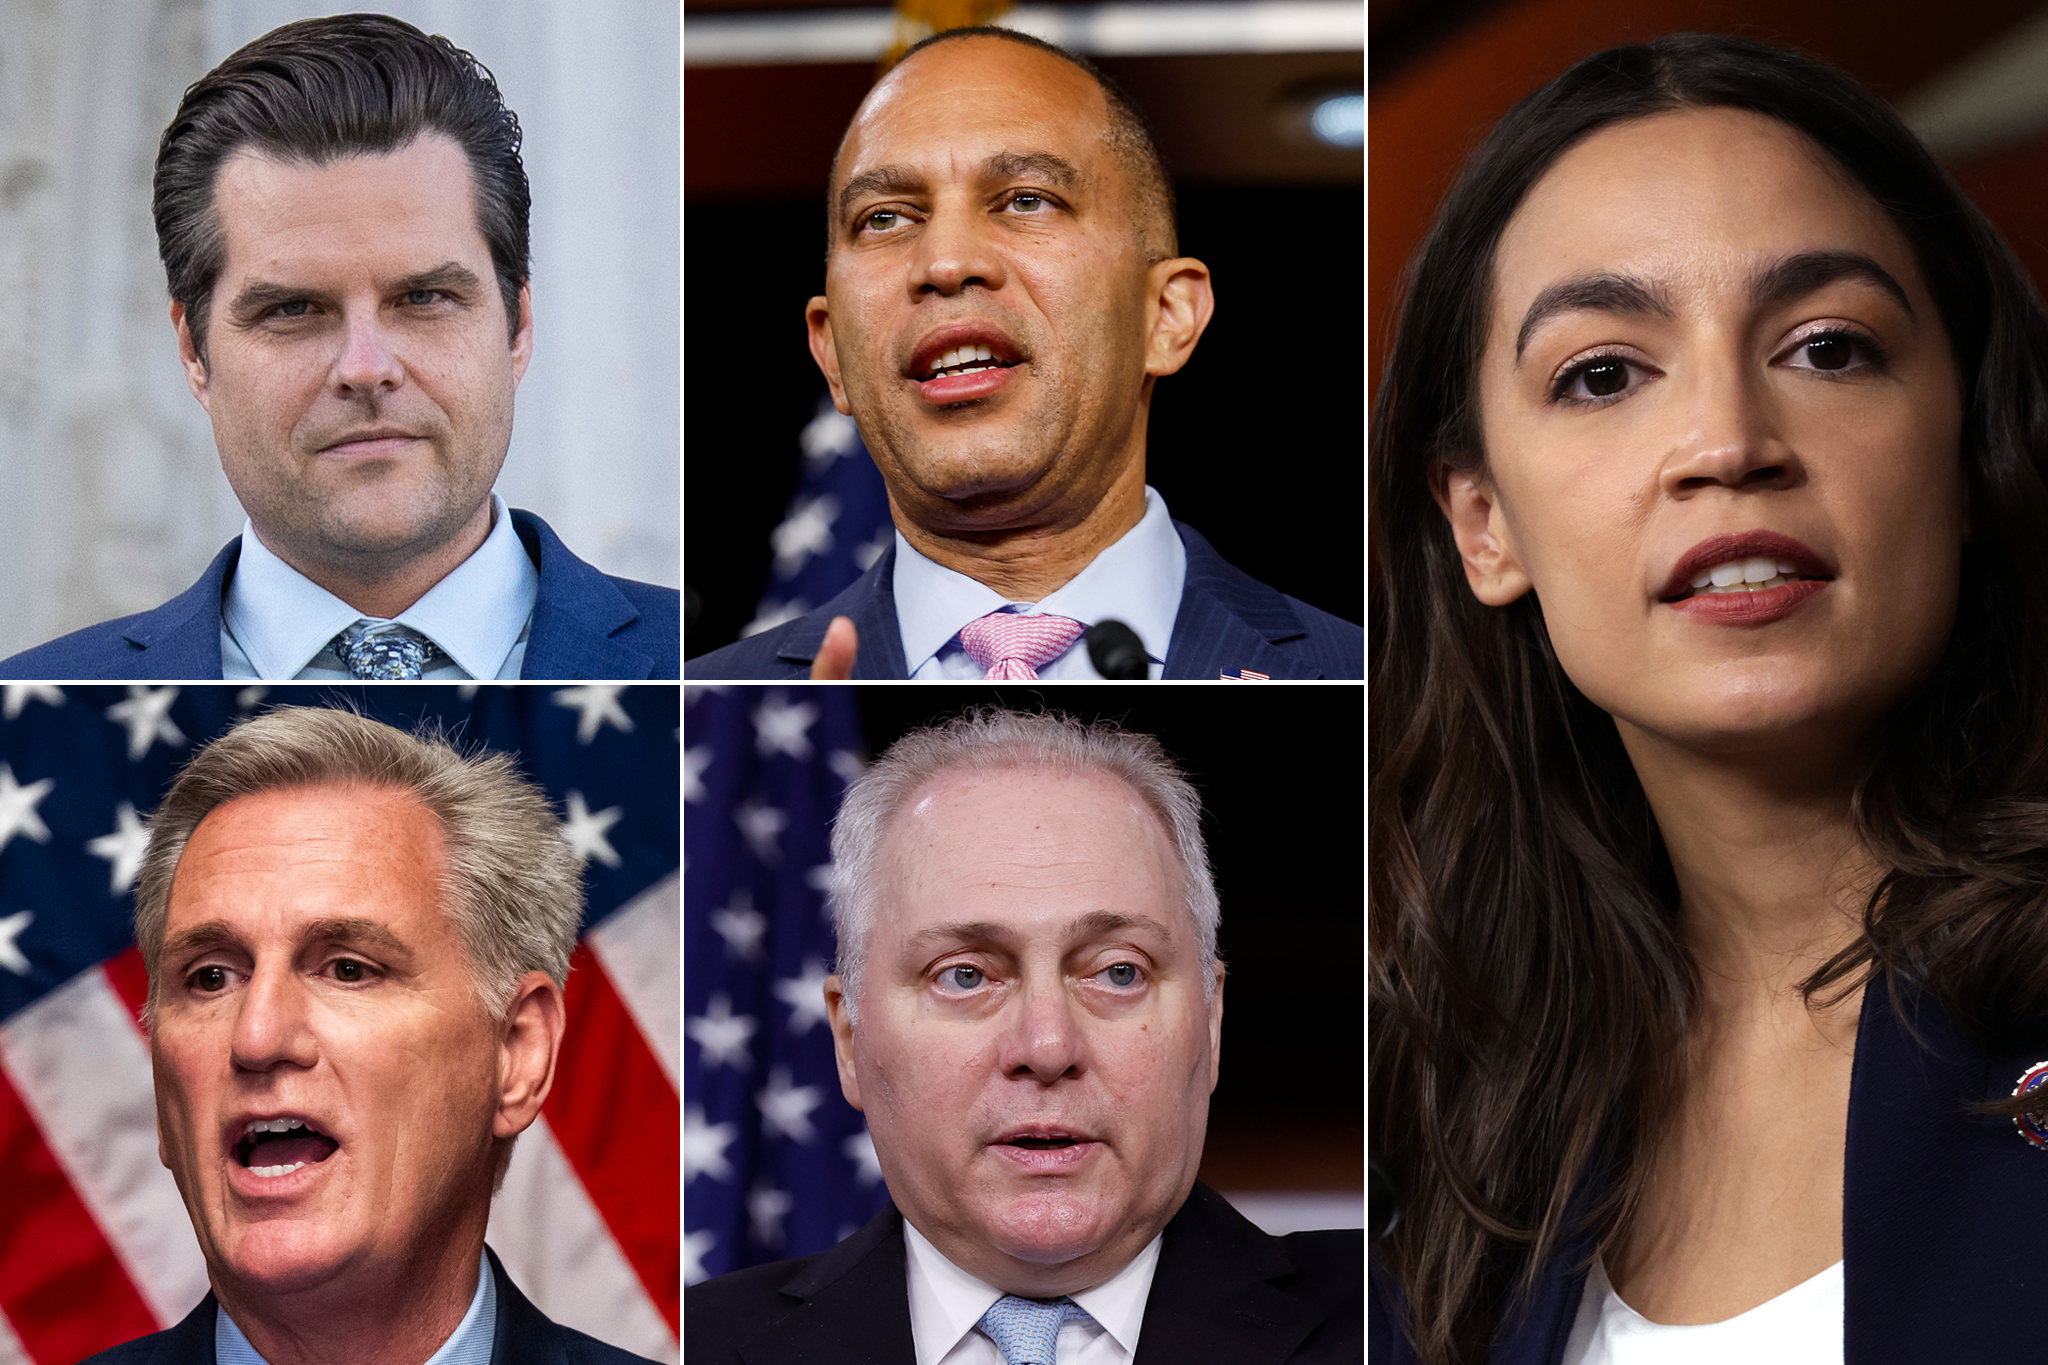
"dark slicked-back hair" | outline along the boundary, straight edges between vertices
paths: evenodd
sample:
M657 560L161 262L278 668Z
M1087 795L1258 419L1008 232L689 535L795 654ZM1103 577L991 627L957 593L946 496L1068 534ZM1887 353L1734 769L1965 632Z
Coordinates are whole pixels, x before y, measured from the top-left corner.
M152 209L171 298L184 306L194 346L203 357L210 299L224 261L225 247L215 204L220 167L236 152L251 147L271 156L320 166L351 155L379 155L401 150L429 131L443 134L461 146L470 167L478 226L489 247L511 332L517 333L520 291L529 277L529 188L520 155L521 130L487 67L448 40L385 15L355 14L303 20L282 26L242 47L187 90L158 147Z
M988 25L950 29L935 34L907 49L898 65L935 44L970 38L994 38L1034 48L1057 57L1077 67L1098 85L1107 104L1107 120L1102 131L1102 139L1125 172L1131 195L1134 228L1148 264L1178 256L1176 196L1149 125L1138 105L1115 81L1086 58L1034 36L1003 27ZM837 241L837 206L828 200L829 240ZM837 183L838 156L834 157L833 185Z

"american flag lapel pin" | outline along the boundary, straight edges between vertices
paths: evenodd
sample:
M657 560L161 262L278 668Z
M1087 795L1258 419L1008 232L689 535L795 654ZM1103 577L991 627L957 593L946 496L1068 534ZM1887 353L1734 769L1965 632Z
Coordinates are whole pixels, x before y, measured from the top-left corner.
M2048 1150L2048 1060L2034 1065L2022 1075L2012 1093L2016 1097L2036 1091L2044 1091L2044 1108L2033 1113L2016 1115L2013 1120L2021 1136L2037 1149Z
M1228 681L1238 681L1242 680L1255 681L1261 681L1270 680L1270 675L1249 669L1240 669L1239 673L1235 675L1228 672L1219 672L1219 680Z

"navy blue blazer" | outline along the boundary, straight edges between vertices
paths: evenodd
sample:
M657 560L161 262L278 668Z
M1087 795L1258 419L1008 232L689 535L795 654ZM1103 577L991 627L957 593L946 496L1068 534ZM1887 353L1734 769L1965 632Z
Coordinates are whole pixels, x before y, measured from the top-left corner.
M2007 1116L1971 1114L1969 1103L2008 1098L2025 1070L2048 1057L2048 1020L2015 1027L1987 1046L1971 1039L1936 1002L1916 995L1904 1000L1918 1044L1880 982L1865 992L1852 1071L1844 1184L1845 1365L2007 1359L2038 1354L2048 1297L2048 1256L2041 1247L2048 1224L2048 1151L2032 1147ZM1575 1240L1551 1259L1526 1306L1507 1313L1490 1349L1489 1365L1559 1365L1574 1322L1595 1244L1590 1237ZM1374 1365L1407 1365L1416 1358L1396 1325L1401 1296L1375 1256L1369 1337Z
M643 1358L556 1324L540 1312L516 1287L493 1251L485 1250L496 1285L496 1321L490 1365L651 1365ZM178 1325L94 1355L80 1365L217 1365L214 1343L217 1301L211 1292Z
M1361 628L1266 586L1228 564L1198 532L1175 521L1187 555L1184 586L1162 673L1165 678L1215 679L1223 672L1234 678L1246 669L1277 679L1362 679L1365 647ZM904 679L907 674L893 594L894 538L888 549L856 583L817 610L687 662L684 675L691 680L788 680L805 678L833 617L851 617L860 640L852 679Z
M606 575L573 555L539 516L515 508L511 513L514 529L539 571L540 581L521 678L547 680L677 678L680 655L680 595L677 590ZM148 681L221 678L220 615L224 589L239 557L240 537L225 546L194 585L157 609L87 627L0 661L0 678L51 680L90 679Z
M1358 1231L1298 1232L1279 1239L1262 1232L1207 1186L1198 1183L1164 1230L1134 1365L1354 1365L1362 1359L1363 1239ZM685 1360L694 1365L910 1365L915 1358L906 1287L906 1254L901 1214L891 1204L855 1234L825 1253L730 1273L685 1289Z

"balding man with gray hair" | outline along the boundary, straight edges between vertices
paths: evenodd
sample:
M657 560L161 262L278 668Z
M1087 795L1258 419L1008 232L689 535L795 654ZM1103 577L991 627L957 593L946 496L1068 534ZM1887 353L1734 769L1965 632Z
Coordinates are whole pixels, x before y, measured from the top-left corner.
M466 756L437 735L411 735L344 710L289 707L246 721L200 751L178 776L154 818L136 890L136 936L149 973L148 1011L162 1161L173 1173L206 1259L212 1293L178 1325L93 1358L150 1365L616 1365L641 1359L550 1322L519 1291L484 1242L493 1191L517 1138L536 1118L550 1087L564 1024L563 989L582 911L581 870L544 795L505 754Z
M1067 718L985 709L903 737L849 789L834 826L832 896L840 968L825 989L843 1093L865 1116L892 1203L863 1229L824 1254L732 1273L686 1290L686 1353L693 1362L903 1361L923 1365L1128 1365L1137 1360L1253 1365L1362 1359L1363 1238L1355 1231L1266 1236L1196 1179L1219 1062L1225 972L1216 950L1218 900L1200 830L1200 798L1155 738Z

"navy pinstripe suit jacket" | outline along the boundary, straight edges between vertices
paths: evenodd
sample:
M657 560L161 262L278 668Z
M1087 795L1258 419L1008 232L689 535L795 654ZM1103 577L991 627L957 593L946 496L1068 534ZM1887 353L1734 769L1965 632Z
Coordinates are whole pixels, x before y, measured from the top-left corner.
M2016 1359L2039 1353L2048 1298L2048 1261L2041 1244L2048 1225L2048 1150L2034 1149L2007 1117L1971 1113L1973 1102L2007 1098L2025 1070L2048 1057L2048 1020L2013 1027L1987 1043L1968 1036L1938 1003L1908 993L1902 1019L1881 981L1867 990L1859 1023L1849 1105L1844 1186L1845 1365ZM1591 1238L1566 1245L1545 1268L1529 1301L1508 1312L1489 1350L1489 1365L1558 1365L1570 1337L1593 1251ZM1372 1365L1411 1365L1416 1358L1398 1327L1401 1296L1374 1256L1368 1338Z
M1162 674L1169 679L1212 679L1249 670L1276 679L1362 679L1365 647L1361 628L1266 586L1228 564L1198 532L1175 521L1187 555L1184 587ZM853 619L860 643L852 679L903 679L907 674L893 598L894 543L865 574L831 601L810 613L685 663L686 680L780 681L805 678L831 620L842 615Z

